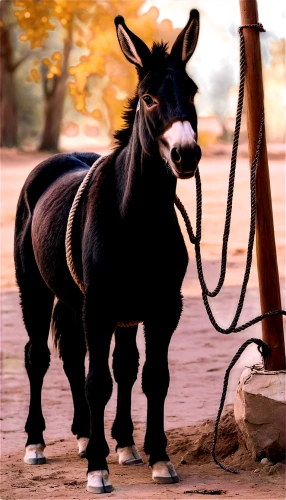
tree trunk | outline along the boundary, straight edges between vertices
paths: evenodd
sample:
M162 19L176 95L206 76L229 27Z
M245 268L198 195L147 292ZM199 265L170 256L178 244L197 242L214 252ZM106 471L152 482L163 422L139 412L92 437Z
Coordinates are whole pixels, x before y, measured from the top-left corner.
M18 118L16 96L16 92L14 83L13 72L10 72L5 69L5 64L1 64L1 100L0 104L1 110L1 124L0 147L12 147L17 146L17 140Z
M54 88L50 94L49 92L45 93L45 120L43 133L41 142L39 150L43 150L55 152L58 151L58 144L60 133L61 121L62 119L64 102L66 87L66 79L62 75L59 77L55 76L53 84Z
M68 63L72 42L72 29L71 26L64 42L62 74L59 76L55 76L50 80L46 79L46 74L42 74L45 103L45 120L42 138L39 150L46 151L57 152L61 126L66 90L66 82L68 75ZM42 71L48 71L45 66Z
M18 118L17 109L16 90L14 82L14 72L19 64L13 64L12 57L12 50L8 28L5 25L0 28L0 47L1 51L0 66L0 145L2 147L12 147L17 146L17 138ZM3 8L1 8L1 17L3 20Z

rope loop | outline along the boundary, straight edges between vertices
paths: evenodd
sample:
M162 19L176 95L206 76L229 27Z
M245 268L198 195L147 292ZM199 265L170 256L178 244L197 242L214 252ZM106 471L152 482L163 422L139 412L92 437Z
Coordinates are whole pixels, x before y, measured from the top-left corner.
M239 26L238 29L239 35L243 34L242 33L243 28L252 28L256 29L260 32L266 32L266 31L263 26L262 23L257 23L255 24L247 24Z

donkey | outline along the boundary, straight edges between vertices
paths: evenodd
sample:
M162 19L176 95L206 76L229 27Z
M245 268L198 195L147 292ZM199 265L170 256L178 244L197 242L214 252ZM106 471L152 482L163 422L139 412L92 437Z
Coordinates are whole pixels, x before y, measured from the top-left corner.
M173 483L179 480L166 451L167 441L164 431L164 404L169 385L168 348L172 335L178 324L182 309L181 287L188 263L188 255L175 212L174 205L177 178L184 179L193 177L201 157L201 150L197 143L197 118L194 103L197 87L184 69L196 47L199 31L199 12L192 9L188 22L177 38L169 54L165 43L154 43L152 49L128 29L122 16L116 17L115 22L119 43L124 55L137 69L139 82L136 93L125 112L125 126L115 134L116 144L111 154L104 158L95 170L76 211L72 231L72 250L74 266L84 286L84 294L72 278L67 265L65 249L65 236L69 212L78 187L99 155L86 153L58 154L42 162L29 175L21 192L17 209L15 235L15 264L24 322L29 336L25 349L25 364L30 384L30 406L25 428L27 435L25 462L29 464L45 464L43 432L45 424L41 406L41 393L44 376L49 366L50 354L47 344L51 319L55 337L71 389L74 406L72 432L77 436L79 453L88 459L87 491L95 493L111 492L112 488L106 459L109 453L104 430L104 410L112 392L112 380L108 363L111 339L114 332L113 372L118 387L116 416L112 428L112 437L116 440L119 463L127 465L143 462L133 441L133 425L131 417L131 391L137 376L139 357L136 342L138 323L143 322L146 347L146 360L143 368L142 387L148 402L146 431L144 449L149 458L153 480L158 483ZM87 349L89 358L89 370L86 378L84 364Z

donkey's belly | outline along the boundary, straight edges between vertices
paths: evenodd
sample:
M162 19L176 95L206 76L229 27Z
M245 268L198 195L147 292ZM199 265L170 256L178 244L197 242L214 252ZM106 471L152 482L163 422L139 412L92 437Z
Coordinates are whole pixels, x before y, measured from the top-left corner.
M115 287L116 291L115 297L116 315L118 322L123 323L135 322L138 323L143 322L150 307L151 295L150 277L146 263L142 257L139 261L141 265L134 261L131 255L129 260L122 259L122 265L117 267L116 278L116 283Z
M122 327L129 327L138 325L138 324L143 322L143 319L142 321L132 320L134 321L130 320L132 321L117 321L117 326Z
M117 322L118 326L133 326L144 321L146 308L144 299L140 293L138 295L133 289L133 293L124 293L124 292L117 296L116 305L116 314Z
M120 263L116 267L116 316L118 323L125 323L134 322L139 323L145 321L147 316L152 315L158 311L164 309L164 305L170 300L170 297L174 297L180 294L181 286L187 266L188 258L183 239L178 241L176 245L164 245L164 251L159 251L161 247L158 243L153 245L151 249L137 245L124 254L120 254ZM167 248L172 247L172 254Z

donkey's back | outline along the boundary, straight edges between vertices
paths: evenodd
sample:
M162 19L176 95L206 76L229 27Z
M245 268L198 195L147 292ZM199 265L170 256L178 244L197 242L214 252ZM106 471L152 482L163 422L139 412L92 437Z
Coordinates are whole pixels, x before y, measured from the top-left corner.
M16 274L17 281L20 287L20 293L23 285L23 274L25 271L29 272L29 262L33 262L34 258L31 237L31 228L34 212L38 202L45 193L55 182L59 181L59 191L61 191L61 180L70 175L71 179L69 188L71 201L73 199L74 193L78 186L90 167L99 156L93 153L72 153L68 154L57 154L43 161L32 170L28 176L24 184L20 194L16 212L14 254ZM63 214L58 212L58 222ZM66 199L67 208L69 206L68 199Z
M86 172L99 156L99 155L92 153L73 153L65 154L57 154L45 160L38 165L31 171L26 180L21 191L17 208L16 219L16 234L18 231L17 223L19 223L21 218L20 214L24 209L25 204L29 209L30 213L32 213L39 198L45 191L55 180L69 172L78 170L82 170L84 176Z

